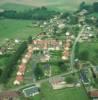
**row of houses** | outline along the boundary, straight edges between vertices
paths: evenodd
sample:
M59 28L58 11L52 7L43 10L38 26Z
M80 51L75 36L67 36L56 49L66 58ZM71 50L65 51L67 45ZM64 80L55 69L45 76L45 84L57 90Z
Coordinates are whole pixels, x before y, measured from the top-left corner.
M40 40L33 40L32 42L33 46L33 50L41 50L39 49L46 50L60 50L62 47L62 41L52 40L54 39L46 40L42 40L38 39Z
M67 39L64 45L64 51L62 56L62 60L68 60L68 59L70 55L70 51L71 43L70 39Z
M26 54L22 57L21 63L18 67L18 69L15 81L14 80L14 85L18 85L22 82L24 78L24 74L26 69L26 66L28 62L32 56L32 54L33 50L32 45L28 45L28 49Z

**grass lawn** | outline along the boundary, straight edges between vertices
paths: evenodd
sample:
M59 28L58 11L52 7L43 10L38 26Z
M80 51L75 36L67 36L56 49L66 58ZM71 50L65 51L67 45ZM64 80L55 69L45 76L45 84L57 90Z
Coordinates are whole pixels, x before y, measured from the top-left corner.
M40 97L44 99L45 100L88 100L88 98L83 89L81 88L69 88L58 90L53 90L50 85L49 83L44 83L41 88L41 92ZM35 100L37 100L36 98Z
M41 28L37 27L36 27L33 25L31 20L19 20L5 19L1 19L0 22L0 40L2 40L6 38L16 38L23 39L27 39L29 35L32 35L33 36L38 33L42 31Z

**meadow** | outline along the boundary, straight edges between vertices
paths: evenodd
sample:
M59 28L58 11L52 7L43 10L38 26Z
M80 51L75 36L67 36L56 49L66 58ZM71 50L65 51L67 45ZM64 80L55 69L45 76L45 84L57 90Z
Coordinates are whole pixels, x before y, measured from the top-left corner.
M86 96L84 89L83 91L83 88L75 88L77 87L72 88L68 88L57 90L53 90L50 84L46 82L45 84L44 82L41 88L41 93L38 97L34 98L36 97L32 98L35 100L40 100L42 97L46 100L88 100L87 94Z
M98 59L98 53L97 55L98 47L98 41L96 42L94 42L90 43L92 42L86 43L80 43L79 50L80 54L82 51L87 51L89 54L89 60L93 62L95 65L97 63Z
M0 40L3 40L7 38L12 39L10 38L23 39L27 39L28 37L28 36L32 35L32 36L36 35L36 34L41 32L43 30L39 27L35 27L34 24L33 25L31 20L20 20L6 19L0 19Z

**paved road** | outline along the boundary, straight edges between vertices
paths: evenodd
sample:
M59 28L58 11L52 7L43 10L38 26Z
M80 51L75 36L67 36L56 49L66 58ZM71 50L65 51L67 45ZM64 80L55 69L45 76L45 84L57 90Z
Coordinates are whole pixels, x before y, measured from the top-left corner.
M75 52L75 48L77 43L80 38L80 37L84 30L86 26L83 26L82 30L80 31L73 44L71 53L70 58L70 62L71 70L74 71L74 64Z
M34 84L40 84L48 81L52 79L54 79L60 77L66 76L71 74L74 73L79 72L76 70L74 71L69 72L67 73L63 73L59 75L51 76L53 77L48 78L38 81L35 82L35 83L32 81L28 84L21 86L16 87L18 88L11 89L8 91L17 91L23 88L30 86Z

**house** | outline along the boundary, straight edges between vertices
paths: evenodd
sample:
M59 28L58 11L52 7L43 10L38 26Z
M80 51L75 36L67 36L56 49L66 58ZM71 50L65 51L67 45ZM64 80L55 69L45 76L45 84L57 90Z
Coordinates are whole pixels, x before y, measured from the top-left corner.
M22 60L23 65L24 63L25 65L28 61L28 59L24 58Z
M24 75L24 74L26 67L24 64L22 64L19 66L19 70L18 70L17 74L18 75ZM18 73L20 73L22 74L18 74Z
M54 78L49 80L50 83L53 89L60 89L64 88L66 83L65 82L63 77L57 77L59 78Z
M89 94L92 99L93 100L98 100L98 90L92 90L94 91L90 91Z
M19 99L20 93L15 91L8 91L0 93L0 100L14 100Z
M60 50L61 46L62 46L62 42L60 41L55 40L51 39L47 40L33 40L32 45L33 43L33 50L39 50L41 49L48 50L46 49L51 50Z
M69 36L70 34L70 32L66 32L66 36Z
M65 26L65 24L61 23L63 24L59 24L58 27L58 28L63 29Z
M35 86L33 86L28 88L27 88L23 90L23 92L26 98L27 97L34 96L38 94L39 94L39 87Z
M62 60L68 60L70 53L69 51L71 46L71 42L70 41L66 41L66 43L64 45L64 51L62 56ZM68 40L69 40L69 39L68 38Z
M17 74L16 79L13 84L16 85L20 85L20 82L24 81L23 80L23 76L22 75L18 75Z

